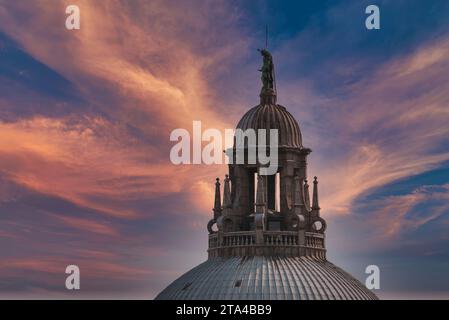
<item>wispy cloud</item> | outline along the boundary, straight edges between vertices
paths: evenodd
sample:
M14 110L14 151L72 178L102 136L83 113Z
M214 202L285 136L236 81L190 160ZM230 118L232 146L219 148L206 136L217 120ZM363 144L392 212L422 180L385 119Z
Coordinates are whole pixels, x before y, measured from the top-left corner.
M210 171L206 176L196 168L176 168L169 163L168 138L171 130L179 127L190 128L193 120L202 120L207 127L222 128L230 126L214 113L213 102L209 97L215 93L207 80L209 68L223 69L223 63L237 48L236 41L227 46L217 44L210 31L220 32L222 37L231 36L222 33L218 26L211 28L211 10L221 17L221 24L226 25L235 20L234 13L228 13L224 2L204 9L188 15L172 4L164 2L140 3L140 10L122 1L111 1L108 5L79 1L84 25L80 31L68 32L59 21L64 17L64 3L53 4L40 2L27 6L16 4L2 5L2 28L34 57L69 80L89 104L96 106L99 113L87 118L83 115L73 114L68 118L47 118L40 116L11 123L2 123L2 135L9 138L3 141L3 159L8 164L6 172L9 178L36 191L61 197L82 206L115 216L137 217L140 213L117 205L116 201L153 197L169 192L193 192L198 185L189 180L191 176L210 178ZM23 14L35 17L19 28L15 25L16 17ZM185 33L182 21L191 28L207 31L208 36L200 36L196 33ZM207 54L195 50L194 42L207 48ZM28 35L30 27L36 31L32 38ZM178 175L174 179L172 173L175 168ZM192 202L199 205L197 195ZM106 120L104 114L115 121ZM148 19L152 15L159 19ZM201 204L200 209L209 208ZM114 203L107 202L114 197Z
M327 105L316 111L320 113L322 122L330 124L316 140L323 155L332 154L334 159L331 163L318 154L318 165L312 165L321 177L323 193L323 206L329 214L349 214L354 200L370 191L405 177L416 175L435 168L449 159L447 148L449 134L448 121L449 89L448 85L449 55L447 38L424 44L415 51L375 67L363 80L344 87L345 93L343 97L326 101Z
M386 242L404 235L406 233L412 232L424 225L440 217L440 216L449 214L449 207L448 203L449 197L449 185L441 186L423 186L416 189L412 192L404 195L388 196L371 202L367 202L366 208L371 208L372 212L368 216L369 225L383 231L378 240L381 239ZM449 219L447 215L445 220ZM436 234L435 236L441 236Z

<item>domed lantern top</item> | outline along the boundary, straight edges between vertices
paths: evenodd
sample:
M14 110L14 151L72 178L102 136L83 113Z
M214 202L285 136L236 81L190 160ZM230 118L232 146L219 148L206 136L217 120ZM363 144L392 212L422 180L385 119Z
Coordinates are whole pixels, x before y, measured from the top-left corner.
M245 114L237 124L237 128L245 131L248 129L264 129L268 130L273 129L278 129L278 145L280 148L285 147L302 148L302 137L298 122L295 119L283 106L275 104L261 104L252 108L247 112Z
M267 175L260 172L264 164L258 161L254 162L248 161L238 162L229 164L229 175L226 175L223 197L223 203L220 207L220 187L217 180L214 217L207 226L210 234L209 257L251 256L255 255L313 256L325 260L325 236L326 222L320 217L318 205L311 207L307 178L307 157L312 150L303 147L301 132L297 121L284 107L276 103L276 89L273 60L271 54L266 50L259 50L263 57L263 65L261 71L262 86L260 96L260 104L248 110L238 123L237 128L244 132L251 130L278 130L278 138L276 151L278 160L274 173ZM314 184L314 198L318 203L317 192L317 185ZM256 141L257 146L264 145L264 141ZM250 149L245 142L242 149ZM234 144L234 152L240 147Z

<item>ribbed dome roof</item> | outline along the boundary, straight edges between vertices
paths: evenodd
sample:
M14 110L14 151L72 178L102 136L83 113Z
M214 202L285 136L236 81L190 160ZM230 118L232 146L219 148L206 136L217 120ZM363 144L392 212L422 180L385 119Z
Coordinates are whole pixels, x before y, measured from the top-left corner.
M253 256L251 257L217 258L210 259L189 271L176 280L158 295L156 299L166 300L231 299L239 300L243 299L254 300L260 299L279 300L321 300L325 299L338 300L370 300L378 298L357 280L341 269L329 262L308 257L279 257Z
M302 138L299 126L295 118L283 106L275 104L261 104L251 109L242 117L237 126L238 129L246 130L247 129L278 129L279 137L279 147L283 146L301 148L302 146Z

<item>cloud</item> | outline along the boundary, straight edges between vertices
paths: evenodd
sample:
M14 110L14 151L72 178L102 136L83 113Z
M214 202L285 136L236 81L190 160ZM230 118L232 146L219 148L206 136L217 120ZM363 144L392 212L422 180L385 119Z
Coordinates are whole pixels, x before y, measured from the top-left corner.
M73 217L64 216L60 215L54 215L55 218L61 220L65 224L73 228L78 229L84 231L92 232L97 234L109 236L117 236L118 232L112 227L106 224L91 220Z
M120 198L120 192L103 187L99 180L118 175L131 177L137 175L150 177L155 174L157 168L145 167L137 162L135 158L144 157L143 153L136 153L114 137L114 132L124 137L127 133L98 118L72 122L68 120L43 118L26 119L12 123L0 123L0 133L3 138L0 144L0 156L3 174L13 182L44 194L55 195L79 205L97 210L104 213L122 217L137 217L137 212L115 209L111 206L90 200L89 196L108 197L115 196ZM139 191L139 186L132 186L126 190L130 193ZM123 166L128 168L126 174L123 173ZM159 169L157 175L161 176L163 171Z
M85 1L76 1L81 10L82 28L74 33L66 30L60 22L64 17L64 3L57 4L41 2L31 5L3 4L1 28L35 58L70 81L85 101L96 108L97 114L84 116L74 113L69 119L38 116L10 123L2 123L2 133L10 142L3 144L3 158L7 163L8 177L17 183L40 192L58 196L82 206L115 216L138 217L140 213L114 203L108 204L108 199L123 200L150 198L169 192L191 192L191 177L201 178L205 170L194 168L176 168L178 175L174 179L172 173L175 169L168 161L168 138L171 130L180 127L190 129L193 120L202 120L204 127L224 128L233 127L214 112L214 88L208 84L209 70L216 68L225 70L224 65L240 45L234 26L225 33L221 30L237 19L224 2L218 2L212 7L186 12L173 3L158 1L140 3L139 7L119 1L112 1L107 5ZM232 37L234 42L224 45L218 42L212 32L219 32L223 39ZM29 16L24 25L16 26L16 19L21 15ZM185 32L186 25L198 32ZM28 31L31 28L36 31L31 38ZM221 17L218 24L213 14ZM198 50L198 46L205 48L205 53Z
M24 47L29 54L58 72L78 87L81 92L93 100L97 99L95 90L100 86L108 91L120 101L120 105L116 105L118 116L127 118L125 112L137 112L162 119L157 128L173 128L190 126L193 118L198 115L214 127L222 127L225 123L214 115L211 101L208 97L212 91L207 82L207 70L223 63L237 48L235 41L226 46L218 45L212 32L220 32L221 37L231 37L234 30L228 29L230 34L221 32L220 26L224 26L234 19L233 15L226 12L226 2L218 2L212 7L221 20L214 20L213 12L204 12L200 9L186 12L181 9L189 3L179 6L169 2L157 1L128 4L120 1L112 1L107 4L84 1L76 1L80 7L83 23L80 31L72 32L66 30L60 22L65 16L57 13L64 12L64 3L57 4L40 2L33 5L6 5L2 18L2 26L5 31ZM33 16L21 26L15 26L15 20L18 15ZM194 44L207 48L207 52L196 51ZM186 27L196 29L197 32L185 32ZM36 31L32 36L26 31L32 28ZM206 5L207 9L212 9L210 5Z
M322 206L327 214L350 214L353 201L369 192L403 178L419 174L436 168L449 159L447 148L449 134L447 105L449 104L449 40L445 38L423 44L415 51L393 59L375 68L360 81L343 86L344 96L325 100L326 105L320 105L315 112L320 123L330 124L325 128L320 127L311 134L318 135L312 139L317 142L314 150L319 150L318 159L313 153L312 169L320 175L322 194ZM330 154L334 159L331 163L326 159Z
M375 220L371 225L383 230L382 238L386 240L390 240L401 236L405 233L411 232L433 221L443 215L449 213L449 206L447 203L449 199L449 184L439 186L423 186L416 189L412 192L406 195L390 196L377 200L371 204L378 208L371 215L371 219Z
M152 274L151 270L134 268L127 265L102 261L95 261L91 260L86 262L82 258L78 263L83 266L82 270L83 274L86 278L93 277L100 277L106 273L110 275L114 278L125 279L139 279L143 275L147 276ZM17 269L21 271L33 271L43 273L57 274L64 275L65 268L67 267L67 259L62 258L44 257L39 257L34 259L30 258L24 259L15 259L5 260L0 263L0 270Z

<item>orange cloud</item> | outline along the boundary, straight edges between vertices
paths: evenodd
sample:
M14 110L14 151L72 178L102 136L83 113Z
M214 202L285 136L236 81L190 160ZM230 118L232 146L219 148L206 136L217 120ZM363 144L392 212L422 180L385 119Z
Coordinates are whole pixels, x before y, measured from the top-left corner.
M397 196L391 196L379 201L382 207L375 215L374 219L378 225L387 221L384 237L387 239L401 235L406 232L416 229L437 218L449 210L449 205L445 204L434 205L433 207L422 214L418 215L412 215L412 211L419 205L436 201L446 203L449 199L449 184L439 187L443 189L436 192L432 191L431 186L425 186L420 188L409 194Z
M3 174L16 183L38 192L63 198L80 206L89 208L118 217L127 218L138 218L141 214L117 203L127 200L150 199L162 194L182 192L191 193L194 205L201 209L203 208L197 199L204 199L204 192L198 192L193 176L200 180L210 176L217 169L210 168L202 169L192 166L177 167L169 162L168 155L161 154L156 148L138 143L133 144L133 138L122 128L102 119L85 119L81 122L68 119L52 119L40 117L11 123L0 123L0 135L5 138L0 141L0 159ZM211 178L210 188L213 188L213 178ZM158 158L167 160L159 163ZM207 201L213 203L213 197ZM172 175L176 168L176 176ZM115 200L108 203L107 199Z
M82 258L77 262L84 277L100 277L105 274L107 274L116 279L139 279L143 276L151 275L153 272L147 269L142 269L128 266L118 263L103 261L85 261ZM30 258L18 259L6 259L0 262L0 270L12 270L16 269L23 270L63 275L68 264L68 260L63 258L41 257L34 259Z
M74 1L81 9L81 30L71 32L64 28L64 10L67 2L54 3L38 2L31 4L2 4L0 15L0 27L35 58L68 79L82 95L83 99L114 119L114 124L100 116L60 118L36 117L11 123L0 123L0 133L4 138L0 144L0 161L8 178L17 183L39 192L60 197L78 205L122 218L136 218L142 214L128 207L118 205L117 201L154 198L161 194L183 192L192 193L192 205L199 210L209 209L213 199L204 205L198 200L204 193L198 194L192 184L191 177L204 177L213 185L214 170L194 167L175 167L170 164L168 151L164 152L158 145L168 145L170 131L176 128L190 128L193 120L202 120L204 127L222 128L234 126L219 117L212 107L216 105L214 88L209 83L209 69L224 70L226 59L241 51L242 41L232 35L236 30L227 27L228 34L224 35L209 11L207 16L200 10L188 13L164 1L140 2L138 11L122 1L97 2ZM226 24L233 21L234 15L226 12L227 3L223 1L214 3L214 13L221 16L220 23ZM151 143L135 140L126 131L126 125L130 125L151 139ZM216 45L214 32L234 40L227 45ZM31 17L18 26L15 22L16 14ZM107 94L107 100L98 95L98 87ZM192 44L197 44L209 49L203 53ZM186 26L197 29L195 33L185 32ZM34 30L31 37L29 29Z
M106 224L91 220L79 218L60 215L52 215L61 221L65 224L73 228L78 229L84 231L92 232L97 234L109 236L118 236L118 233L116 229Z
M211 107L215 102L209 99L212 89L208 85L205 70L223 63L226 56L231 56L237 49L236 40L226 47L216 47L205 54L194 50L190 43L209 41L214 40L210 24L212 16L203 16L199 10L189 14L164 1L154 1L150 4L144 1L132 7L120 1L110 1L105 3L86 1L75 1L81 10L82 26L80 30L72 32L65 29L63 23L65 3L53 3L41 2L29 5L13 4L5 5L4 11L0 11L2 28L25 48L33 56L64 76L77 86L83 93L95 100L95 94L89 86L93 83L100 83L122 98L118 116L127 118L126 112L138 111L161 117L164 121L158 123L158 127L173 128L191 126L191 121L200 117L212 127L221 128L227 124L215 115ZM20 26L14 24L14 13L19 13L34 17ZM205 33L187 33L183 29L189 26ZM232 15L227 17L223 9L222 24L233 19ZM226 6L226 2L217 2L213 5L218 9ZM34 31L32 37L28 31L31 27ZM138 13L132 8L139 7Z

